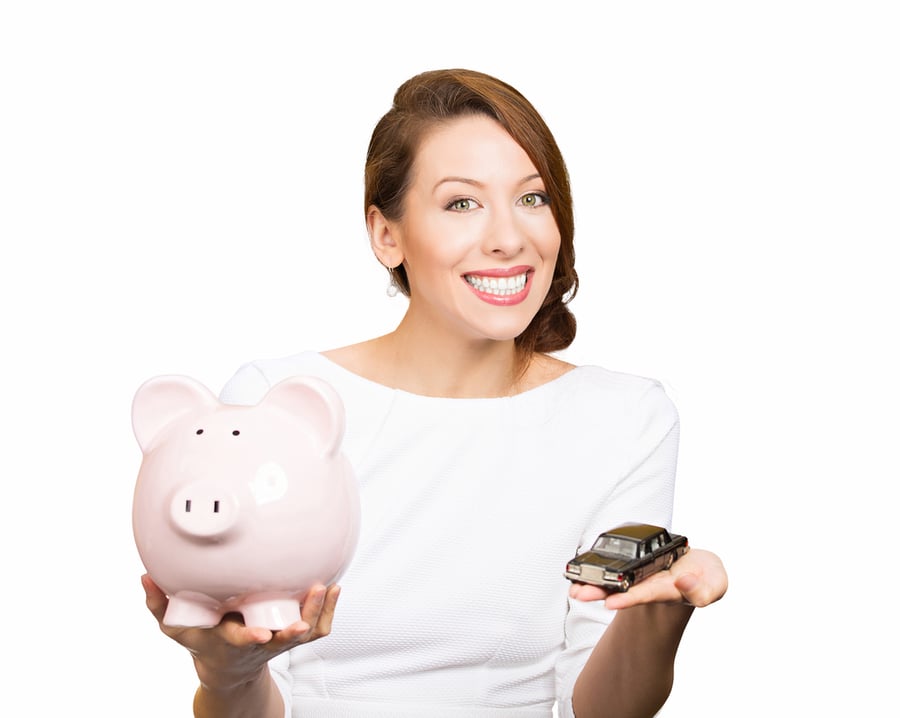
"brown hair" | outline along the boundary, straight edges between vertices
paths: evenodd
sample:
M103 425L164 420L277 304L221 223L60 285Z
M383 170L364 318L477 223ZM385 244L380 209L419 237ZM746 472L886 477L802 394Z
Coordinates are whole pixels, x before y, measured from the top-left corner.
M553 215L561 236L560 249L551 285L541 307L526 329L514 340L521 357L528 357L534 352L551 352L567 348L575 337L576 321L566 304L574 297L579 285L574 265L574 224L572 199L567 169L554 137L540 115L526 98L513 87L489 75L464 69L425 71L409 79L397 89L391 108L376 125L370 141L365 168L365 211L374 204L388 220L396 221L402 218L404 199L410 183L416 153L426 133L436 125L464 115L482 114L496 120L525 151L543 179ZM394 280L405 295L409 296L409 284L405 269L402 265L392 270Z

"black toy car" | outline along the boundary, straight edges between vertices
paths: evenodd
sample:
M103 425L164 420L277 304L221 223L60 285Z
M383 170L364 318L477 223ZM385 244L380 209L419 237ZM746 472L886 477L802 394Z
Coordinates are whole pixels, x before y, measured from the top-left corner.
M636 583L660 571L668 569L674 561L688 551L688 539L684 536L671 534L664 528L647 524L629 523L604 533L599 536L590 550L577 555L566 564L565 577L574 582L596 585L611 591L624 592Z

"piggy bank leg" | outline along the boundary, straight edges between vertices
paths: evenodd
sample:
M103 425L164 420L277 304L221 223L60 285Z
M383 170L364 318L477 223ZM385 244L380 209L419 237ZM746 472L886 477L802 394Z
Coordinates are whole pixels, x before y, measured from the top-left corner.
M226 613L219 602L203 594L192 592L179 592L170 596L167 609L163 619L164 624L170 626L197 627L211 627L217 625Z
M247 626L266 628L270 630L280 630L300 620L300 604L297 598L292 596L286 596L282 594L277 596L269 595L259 595L251 596L243 601L239 609Z

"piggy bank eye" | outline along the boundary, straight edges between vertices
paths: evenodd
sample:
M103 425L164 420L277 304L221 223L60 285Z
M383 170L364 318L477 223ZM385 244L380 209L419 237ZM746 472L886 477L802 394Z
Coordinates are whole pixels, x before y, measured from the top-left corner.
M203 434L204 430L201 428L196 430L196 434L199 435Z
M233 436L238 436L240 433L240 431L238 430L233 430L232 433Z

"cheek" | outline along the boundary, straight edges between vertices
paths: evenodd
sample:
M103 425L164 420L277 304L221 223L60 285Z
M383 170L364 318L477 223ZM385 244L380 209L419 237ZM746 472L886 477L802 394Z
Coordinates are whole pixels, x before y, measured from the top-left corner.
M561 245L561 240L558 232L553 239L548 251L554 257L554 263L557 257L558 257Z
M555 221L551 221L548 226L541 242L539 252L549 261L551 260L555 264L561 245L561 237Z
M407 237L405 254L411 266L417 265L425 269L436 269L445 268L458 262L466 250L468 243L467 237L472 235L459 227L459 223L437 220L420 223Z
M531 217L528 226L528 230L535 247L545 259L555 257L558 253L561 242L561 236L553 214L548 211Z

